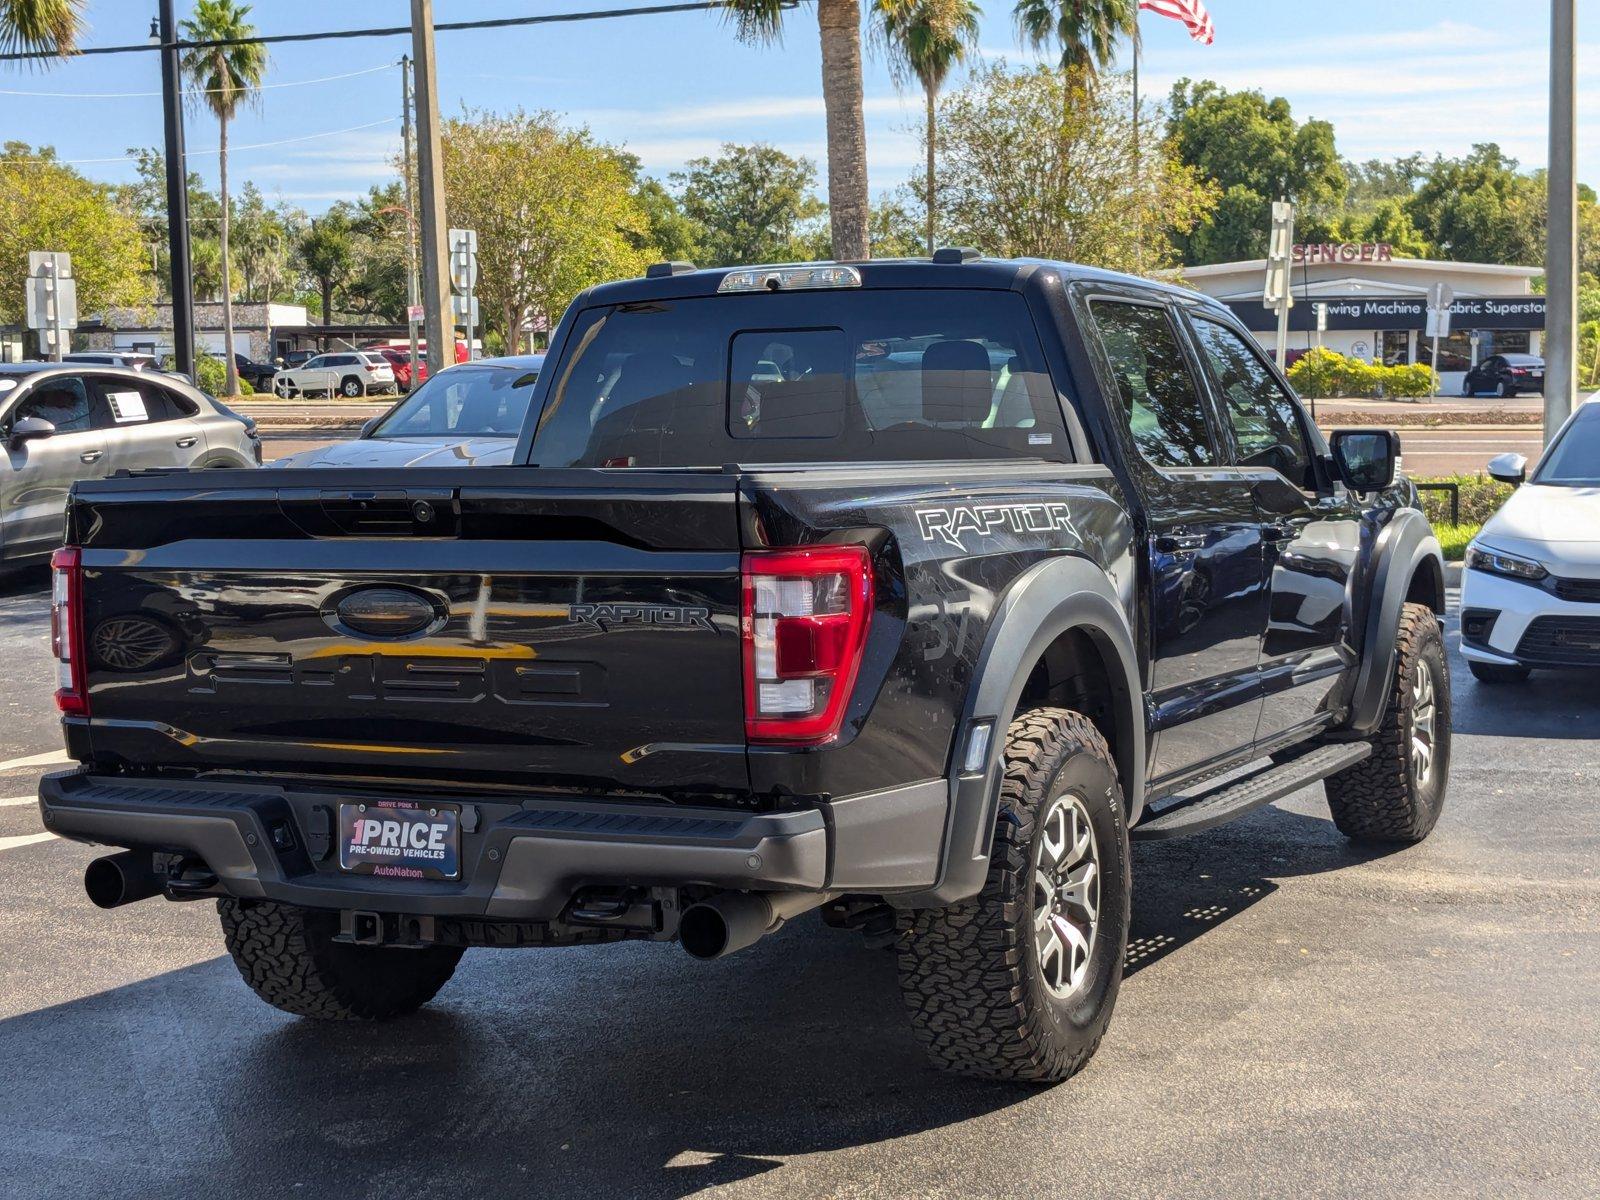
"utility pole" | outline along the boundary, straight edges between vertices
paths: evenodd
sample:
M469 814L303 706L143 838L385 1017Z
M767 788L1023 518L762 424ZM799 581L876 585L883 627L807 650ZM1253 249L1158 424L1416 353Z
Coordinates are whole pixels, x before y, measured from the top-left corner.
M1576 154L1576 53L1575 0L1552 0L1548 186L1548 240L1546 260L1547 325L1544 352L1546 367L1544 390L1544 439L1547 446L1572 411L1577 389L1576 300L1577 263L1575 158Z
M401 56L403 102L402 119L403 145L403 171L406 213L407 279L407 316L409 339L409 358L412 386L418 384L418 347L417 326L414 311L418 303L417 254L415 225L416 217L413 190L413 153L411 60L409 56Z
M194 379L196 370L192 276L190 253L186 168L180 65L173 0L159 0L159 27L164 119L164 148L168 225L169 263L175 366L177 371Z
M447 314L451 312L446 247L447 217L445 209L432 6L432 0L411 0L413 50L416 74L416 98L423 300L429 371L433 376L454 360L454 324Z

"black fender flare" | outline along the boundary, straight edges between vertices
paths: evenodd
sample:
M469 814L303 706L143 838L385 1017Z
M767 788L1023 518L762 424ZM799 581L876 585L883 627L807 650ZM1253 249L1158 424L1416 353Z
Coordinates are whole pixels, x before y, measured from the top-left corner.
M1410 595L1412 582L1420 570L1429 573L1429 605L1442 617L1444 610L1444 561L1441 548L1426 517L1416 509L1401 509L1385 526L1375 539L1366 594L1367 604L1360 660L1349 696L1349 713L1345 728L1363 736L1372 733L1383 720L1395 658L1394 632L1398 627L1402 608Z
M978 894L987 875L1001 777L1006 728L1015 715L1030 671L1053 641L1074 629L1086 634L1099 653L1113 696L1117 766L1123 782L1129 823L1137 820L1144 804L1146 721L1143 690L1134 640L1114 584L1103 567L1085 558L1065 555L1036 564L1017 579L999 602L976 666L954 746L948 776L950 806L938 883L927 892L890 898L899 907L942 907ZM981 771L963 772L962 761L973 725L991 721L986 762Z

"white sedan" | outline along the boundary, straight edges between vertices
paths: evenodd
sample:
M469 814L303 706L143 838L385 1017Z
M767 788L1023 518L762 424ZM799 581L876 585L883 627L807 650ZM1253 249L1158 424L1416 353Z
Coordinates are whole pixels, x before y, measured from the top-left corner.
M395 393L396 383L393 368L381 354L350 351L320 354L300 366L278 371L273 380L273 392L281 398L291 398L338 394L352 399L375 394Z
M1600 399L1590 399L1567 420L1529 477L1524 456L1504 454L1489 462L1490 475L1519 487L1467 548L1461 598L1462 653L1476 679L1490 684L1525 681L1531 669L1600 666Z

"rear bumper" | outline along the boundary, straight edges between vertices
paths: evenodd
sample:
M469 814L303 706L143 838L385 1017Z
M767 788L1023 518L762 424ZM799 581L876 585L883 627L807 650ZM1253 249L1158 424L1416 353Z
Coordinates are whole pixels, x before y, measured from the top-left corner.
M435 797L462 806L462 879L453 881L398 880L345 873L337 867L338 804L375 798L266 784L144 781L73 771L46 776L40 783L40 812L46 828L69 840L179 853L203 860L228 894L308 907L511 920L555 920L578 889L589 885L690 886L762 891L887 890L925 886L934 876L944 820L944 780L836 802L824 810L755 814L713 809L555 799L510 803L471 797Z

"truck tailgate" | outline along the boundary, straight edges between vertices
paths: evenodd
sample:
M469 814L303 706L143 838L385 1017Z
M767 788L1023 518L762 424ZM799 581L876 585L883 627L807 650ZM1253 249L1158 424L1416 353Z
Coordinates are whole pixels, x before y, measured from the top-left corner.
M85 639L92 753L96 762L331 775L489 786L616 789L688 796L748 791L741 700L739 534L736 479L725 474L486 469L361 472L299 470L125 479L85 487L75 499L71 533L82 548Z

